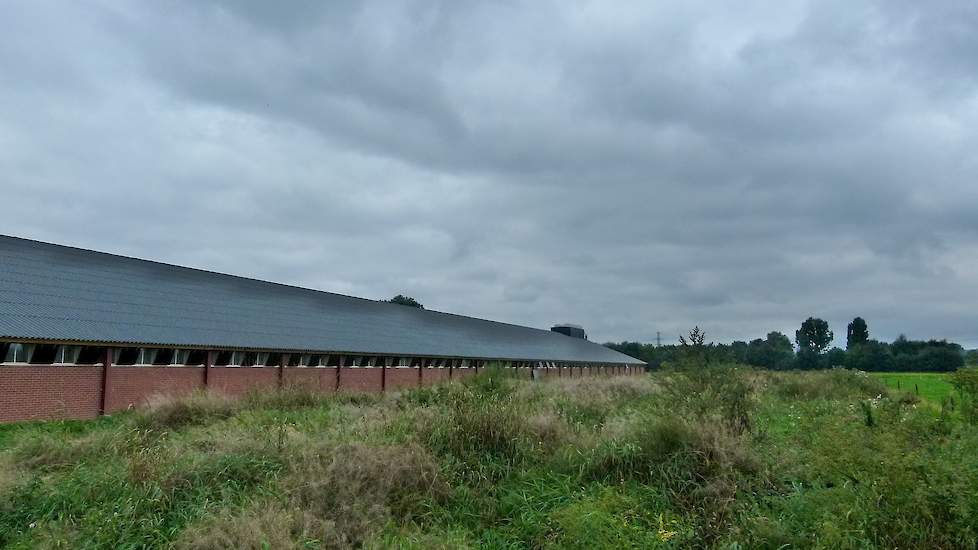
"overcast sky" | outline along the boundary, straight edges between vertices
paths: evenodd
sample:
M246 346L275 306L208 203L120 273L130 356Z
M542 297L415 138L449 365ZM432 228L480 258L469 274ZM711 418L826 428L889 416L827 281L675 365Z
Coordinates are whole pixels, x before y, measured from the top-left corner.
M372 298L408 293L433 309L546 328L555 321L583 323L594 340L673 340L696 323L714 340L752 339L776 328L790 335L810 315L826 318L844 345L845 325L856 314L867 318L873 337L947 338L978 346L978 4L964 1L884 1L673 2L464 1L347 2L77 2L24 0L0 5L0 232Z

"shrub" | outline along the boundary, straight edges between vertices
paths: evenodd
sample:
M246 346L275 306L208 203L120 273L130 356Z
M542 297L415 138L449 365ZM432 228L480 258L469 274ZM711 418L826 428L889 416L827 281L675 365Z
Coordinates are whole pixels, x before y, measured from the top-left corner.
M974 367L967 367L959 370L949 375L950 382L959 393L961 398L960 409L965 418L974 423L978 422L978 368Z
M489 401L460 399L453 402L449 414L437 417L434 425L430 427L427 436L428 443L437 453L450 455L471 463L477 463L487 458L500 460L508 466L514 465L524 459L531 438L525 423L523 414L512 401L501 403Z
M807 400L824 399L875 398L879 396L888 396L888 391L885 385L879 380L866 374L865 372L836 368L823 371L776 374L771 377L777 395L784 399L802 399Z
M439 500L444 497L447 487L442 479L438 464L429 453L416 445L371 446L353 442L324 452L319 460L308 460L293 465L293 470L284 481L286 490L295 506L305 511L319 522L321 532L318 537L330 539L335 546L359 546L389 520L408 521L424 513L426 502Z
M302 387L294 386L273 391L263 390L252 390L247 393L240 404L241 408L257 409L294 410L298 409L324 406L334 400L333 396L324 392L312 390Z
M685 511L701 519L702 525L700 536L709 540L716 539L729 525L737 491L743 488L741 483L759 470L758 461L748 449L743 438L721 425L700 422L694 423L674 417L664 417L638 423L623 437L606 441L593 450L586 462L585 470L589 477L602 480L622 482L634 480L653 485L665 491L673 502Z
M663 394L669 405L689 413L699 419L718 417L724 425L738 433L750 430L751 424L750 416L755 404L753 393L752 377L742 368L731 366L712 366L707 368L692 368L673 371L661 379Z
M240 408L242 403L222 394L210 392L195 392L190 395L181 397L159 396L154 397L147 405L136 413L135 420L136 425L142 428L160 431L178 429L185 426L200 425L232 417Z

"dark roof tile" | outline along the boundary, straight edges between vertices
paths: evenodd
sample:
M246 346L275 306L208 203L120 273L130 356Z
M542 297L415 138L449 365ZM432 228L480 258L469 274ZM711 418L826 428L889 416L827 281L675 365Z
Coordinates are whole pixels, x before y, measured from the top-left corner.
M391 304L376 301L12 237L0 236L0 337L106 343L320 351L507 359L619 363L640 363L635 359L594 343L543 330Z

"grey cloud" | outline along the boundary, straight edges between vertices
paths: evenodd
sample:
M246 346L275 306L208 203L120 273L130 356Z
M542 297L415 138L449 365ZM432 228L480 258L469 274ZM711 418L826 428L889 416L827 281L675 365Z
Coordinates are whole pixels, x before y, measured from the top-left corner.
M0 61L5 79L0 95L0 189L15 200L0 222L0 231L376 298L414 293L427 307L538 326L560 321L583 322L595 339L652 339L659 330L667 341L697 323L717 340L754 338L776 328L790 334L807 315L825 316L840 335L852 315L866 316L876 336L948 337L978 345L978 315L960 305L978 290L975 217L976 73L975 9L955 2L751 2L728 8L711 2L600 4L553 2L453 2L417 0L395 7L383 2L249 2L71 5L36 3L6 6L0 24Z

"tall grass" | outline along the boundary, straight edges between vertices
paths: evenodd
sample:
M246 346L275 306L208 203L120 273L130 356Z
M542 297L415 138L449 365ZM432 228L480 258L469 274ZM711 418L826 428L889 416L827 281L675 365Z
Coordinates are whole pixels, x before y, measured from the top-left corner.
M505 548L805 547L858 548L891 547L964 548L978 545L978 432L961 402L938 409L887 390L866 374L840 370L800 373L771 373L732 365L662 371L643 378L558 379L541 382L518 380L495 368L457 383L384 395L325 395L294 389L232 400L208 393L155 401L150 407L87 424L31 424L2 429L0 441L0 547L336 548L383 547L426 548L488 547Z

